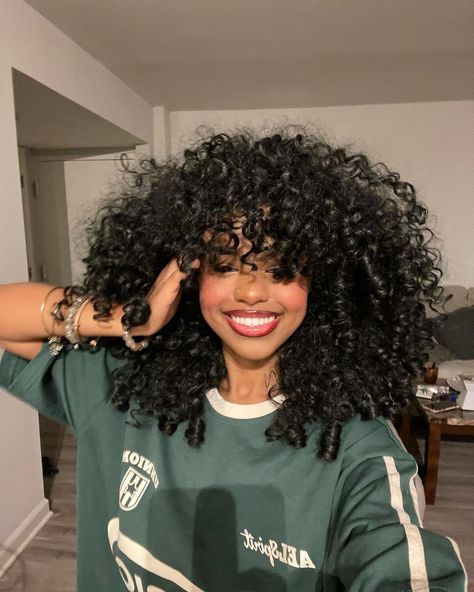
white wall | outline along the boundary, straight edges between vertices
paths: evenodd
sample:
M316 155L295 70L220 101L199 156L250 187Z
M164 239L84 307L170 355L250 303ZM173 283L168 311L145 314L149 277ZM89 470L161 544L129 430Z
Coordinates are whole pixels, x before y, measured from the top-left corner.
M153 123L153 109L135 93L22 0L3 0L0 24L0 170L1 203L0 232L0 282L24 281L27 277L26 253L20 190L11 68L15 68L151 145L155 134L156 151L161 157L167 153L169 130L172 153L183 145L181 139L201 123L211 123L225 130L241 124L260 125L265 119L271 122L284 120L317 122L340 142L354 141L373 155L384 159L418 187L420 196L438 217L438 231L444 240L449 264L446 281L473 286L474 274L472 267L473 237L472 233L473 205L467 188L471 185L467 160L472 150L473 137L467 133L470 102L425 103L304 109L204 112L176 112L168 114L164 108L156 108ZM19 547L41 523L41 514L46 517L41 478L38 427L35 413L8 396L1 396L0 403L0 485L2 492L0 511L0 546L9 540ZM0 571L4 559L0 553Z
M171 138L171 152L176 155L193 136L194 129L200 125L214 125L217 131L226 131L240 125L261 127L284 122L312 123L320 127L329 138L343 144L351 143L400 172L402 178L414 184L421 199L437 219L432 221L436 232L444 242L445 272L443 283L474 286L473 254L474 250L474 201L472 197L473 182L471 161L474 150L474 135L469 131L474 101L452 101L445 102L373 105L298 109L170 112Z
M124 152L105 154L95 158L86 157L72 160L68 159L64 163L65 195L66 195L72 275L73 283L80 283L84 272L84 266L82 259L86 253L86 244L84 240L84 226L87 220L94 216L101 201L116 191L117 183L121 181L123 175L119 170L120 164L119 157ZM131 168L135 168L135 151L126 151Z
M0 161L1 212L0 223L0 283L27 280L27 270L14 108L12 77L13 67L139 138L145 143L153 144L153 109L149 105L98 62L85 52L22 0L2 0L0 26ZM0 417L5 419L0 426L0 488L3 492L0 507L0 545L7 543L19 548L41 523L38 513L43 512L43 518L47 518L41 479L39 438L36 413L7 395L0 395ZM6 560L0 553L0 571Z
M31 150L21 149L25 151L27 170L30 180L30 185L23 188L23 203L25 222L29 218L31 222L31 244L26 243L29 253L33 252L34 260L28 260L31 271L30 278L34 281L44 282L54 285L71 285L71 270L69 240L69 235L67 221L67 208L65 193L64 164L57 159L47 163L40 154L32 156ZM31 190L34 182L36 191ZM27 194L27 199L25 204L25 190Z

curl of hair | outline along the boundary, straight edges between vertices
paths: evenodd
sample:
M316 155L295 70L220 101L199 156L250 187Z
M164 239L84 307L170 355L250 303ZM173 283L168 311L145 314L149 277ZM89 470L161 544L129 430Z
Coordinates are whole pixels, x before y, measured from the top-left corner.
M191 261L197 257L213 260L223 252L233 252L240 241L235 231L236 216L245 221L241 232L252 244L251 251L242 256L244 262L251 252L261 252L270 238L273 249L278 253L285 278L291 279L301 272L310 278L307 314L302 324L278 351L277 386L269 390L269 398L280 392L286 396L266 433L267 440L282 440L295 447L306 446L308 424L321 422L319 457L330 462L338 453L342 425L358 412L364 420L380 416L392 418L398 407L405 404L411 387L411 379L422 367L432 335L424 310L443 302L439 250L429 245L435 235L426 225L427 209L417 198L414 187L381 163L372 164L367 156L334 146L302 127L289 126L263 138L248 130L232 134L216 133L184 151L184 156L159 163L152 159L142 161L134 171L125 166L123 173L135 182L103 207L95 221L88 229L89 247L83 284L74 289L92 294L97 318L107 317L116 302L125 305L124 324L129 327L143 324L151 313L146 296L160 271L175 256L182 270L190 272L183 284L183 294L176 314L142 353L131 353L119 338L109 341L114 354L129 361L115 373L114 405L124 412L136 401L135 418L155 418L161 431L172 435L180 422L188 422L185 436L192 447L204 442L205 422L203 418L205 391L220 385L226 374L220 341L202 318L198 298L198 271L191 269ZM226 246L213 240L224 234L229 238ZM205 231L213 238L204 242Z

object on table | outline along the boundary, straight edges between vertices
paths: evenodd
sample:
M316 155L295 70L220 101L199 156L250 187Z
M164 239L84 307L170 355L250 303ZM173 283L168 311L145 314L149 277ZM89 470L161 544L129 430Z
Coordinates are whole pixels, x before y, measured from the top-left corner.
M416 396L419 398L432 400L442 395L448 395L450 391L450 387L446 386L436 385L424 383L421 383L416 385Z
M437 367L435 362L431 362L430 366L425 367L423 375L423 378L426 384L435 384L438 377L438 367Z
M422 405L425 409L431 413L440 413L458 409L459 405L455 402L451 401L438 401L434 402L423 402Z
M463 410L470 411L474 411L474 376L459 375L459 378L462 384L462 387L458 396L457 400L459 405Z

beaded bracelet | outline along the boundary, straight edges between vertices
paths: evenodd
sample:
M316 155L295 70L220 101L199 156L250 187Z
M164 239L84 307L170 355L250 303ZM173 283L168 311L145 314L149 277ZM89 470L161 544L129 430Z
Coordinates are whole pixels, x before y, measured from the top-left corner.
M74 349L78 350L81 347L89 346L93 349L98 346L99 337L91 338L88 344L81 336L79 330L80 317L86 306L90 300L90 296L76 296L71 306L68 307L64 321L64 331L66 339L73 345Z
M81 344L80 336L77 334L75 326L75 317L81 306L89 297L83 296L78 296L73 302L71 306L67 310L64 322L64 331L66 339L73 345L75 349L78 349Z
M123 331L123 335L122 337L124 341L126 346L134 352L138 352L143 350L143 349L147 348L150 342L150 338L145 338L138 342L135 341L129 332L129 330L125 329L122 323Z
M50 354L54 357L58 356L64 347L65 343L63 338L59 336L51 336L48 340Z

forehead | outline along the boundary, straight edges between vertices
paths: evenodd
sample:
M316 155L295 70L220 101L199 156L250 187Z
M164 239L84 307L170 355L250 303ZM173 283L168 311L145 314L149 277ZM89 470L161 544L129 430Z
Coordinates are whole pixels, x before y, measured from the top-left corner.
M263 228L266 220L250 221L245 217L235 217L224 220L222 224L219 224L212 228L206 229L202 236L204 243L214 246L229 246L230 242L233 247L237 239L240 247L251 246L253 240L258 237L261 242L263 238L263 243L265 247L271 246L275 241L268 236L268 229ZM247 236L243 236L244 231ZM251 238L246 238L249 234Z
M239 226L231 232L221 231L223 232L209 230L204 233L203 240L212 251L214 249L222 254L226 252L230 255L241 255L251 252L254 245L251 240L243 236L241 226ZM277 251L272 248L275 241L269 237L265 237L257 254L252 252L252 256L257 256L260 258L273 258L278 255Z

